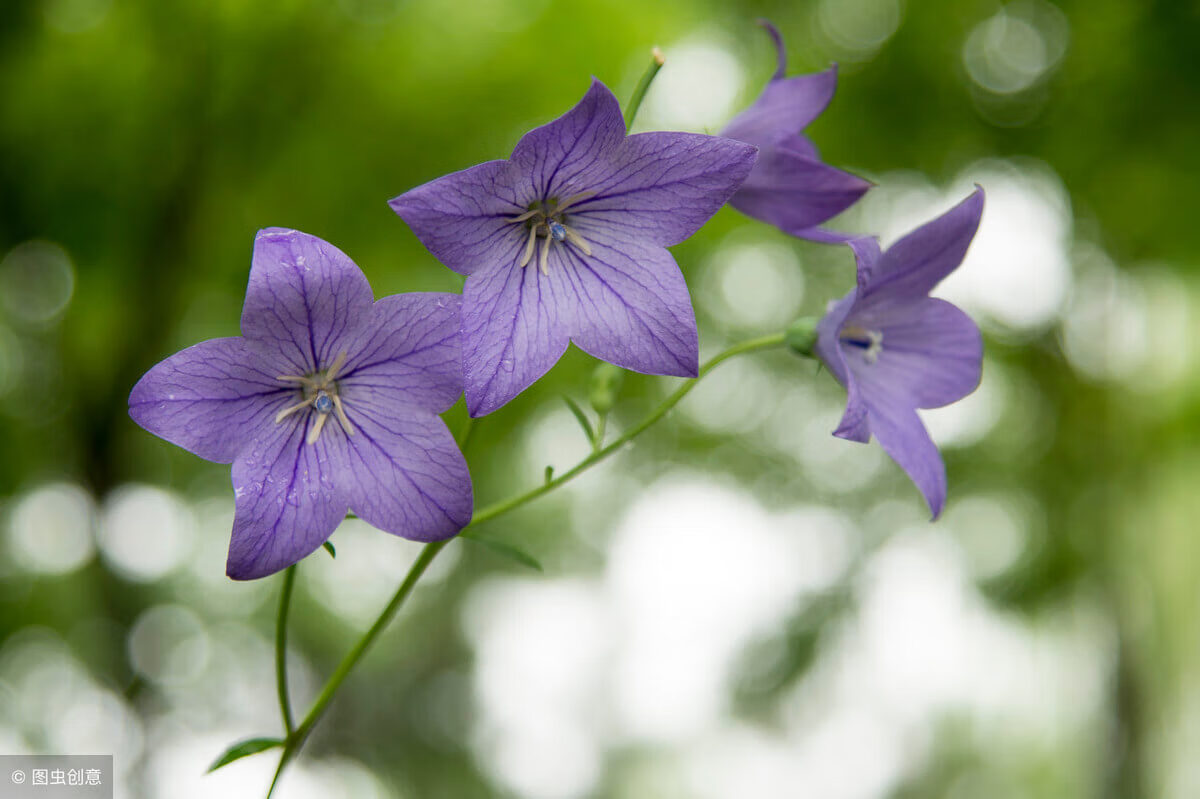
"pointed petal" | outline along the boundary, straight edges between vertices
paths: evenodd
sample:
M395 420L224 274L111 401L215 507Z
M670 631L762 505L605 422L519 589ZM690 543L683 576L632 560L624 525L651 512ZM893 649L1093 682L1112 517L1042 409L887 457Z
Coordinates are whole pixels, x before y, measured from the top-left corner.
M789 78L774 78L768 82L758 99L747 109L732 119L720 134L761 147L770 147L801 131L825 110L835 93L837 80L837 67L833 66L821 72Z
M772 79L781 79L785 77L787 61L786 50L782 35L774 24L765 19L756 20L768 33L771 37L777 53L777 68Z
M984 191L978 187L970 196L941 216L919 227L893 244L880 258L877 266L871 273L863 298L864 303L869 303L872 297L895 298L910 298L924 296L961 263L979 225L984 203Z
M730 204L743 213L773 225L792 235L829 239L820 232L806 236L812 229L853 205L872 185L866 180L790 150L764 147L760 152L759 160L745 183L731 198Z
M557 196L563 199L574 194L593 189L586 182L586 176L602 154L620 144L625 135L625 126L619 102L604 84L593 78L590 88L578 104L561 117L526 134L515 147L510 160L537 193L530 200Z
M930 437L915 410L898 406L891 402L879 402L873 397L869 404L869 422L871 430L889 456L905 471L922 493L935 520L941 514L945 502L947 489L944 463L936 446Z
M680 270L669 252L656 245L630 241L615 242L603 235L592 238L592 256L585 256L573 249L554 266L565 276L573 295L571 338L582 349L597 358L641 373L694 377L698 374L698 333L687 287Z
M148 371L134 387L129 398L129 412L134 421L148 431L205 459L223 463L231 463L249 440L274 427L274 415L296 396L294 389L275 380L277 370L249 348L241 337L208 340L188 348L164 360Z
M353 408L366 400L372 404L422 408L437 413L447 410L462 395L461 296L441 293L408 293L382 298L372 307L369 321L349 347L350 355L338 380L340 396Z
M818 356L834 376L847 390L847 405L840 423L834 434L839 437L864 443L870 440L870 432L867 422L867 409L853 373L848 366L838 337L848 315L853 310L857 291L851 291L848 295L833 304L819 323L817 329L818 338L815 349Z
M594 192L595 196L578 203L568 212L572 225L582 226L586 218L589 224L603 227L614 235L665 246L677 244L690 236L712 217L745 180L756 160L755 147L731 139L690 133L650 132L630 136L599 160L594 160L577 172L576 184Z
M248 346L264 354L292 374L305 374L327 365L342 351L345 338L353 334L369 313L373 300L371 288L361 270L340 250L319 238L294 230L269 228L260 231L256 237L249 281L241 324Z
M495 264L499 252L508 253L510 239L525 239L526 226L509 221L527 211L526 205L538 197L528 179L523 180L516 169L506 161L496 160L444 176L409 191L389 201L389 205L410 227L425 246L438 260L456 272L467 275Z
M874 363L868 363L848 352L846 357L858 380L885 386L889 393L900 396L909 407L930 408L940 407L958 400L974 391L981 379L983 345L980 330L970 317L951 303L935 298L922 298L908 303L857 309L852 316L854 323L883 333L882 347Z
M334 475L345 467L333 457L329 445L333 434L342 434L335 424L328 426L314 444L305 444L305 438L314 416L310 414L301 417L294 417L276 426L265 435L251 441L233 463L232 476L235 495L235 516L226 572L232 579L245 580L266 576L297 562L322 545L344 517L349 505L335 484Z
M370 400L357 400L348 408L357 432L349 437L339 430L329 438L329 447L341 449L338 459L347 466L338 476L338 481L352 511L373 526L411 540L434 541L451 537L470 521L473 506L471 481L466 462L442 420L431 412Z
M556 363L568 344L568 329L562 320L564 305L572 299L555 259L563 249L555 245L548 274L543 274L532 264L526 267L500 266L470 276L463 287L462 332L464 386L469 414L474 417L483 416L501 407L539 378Z

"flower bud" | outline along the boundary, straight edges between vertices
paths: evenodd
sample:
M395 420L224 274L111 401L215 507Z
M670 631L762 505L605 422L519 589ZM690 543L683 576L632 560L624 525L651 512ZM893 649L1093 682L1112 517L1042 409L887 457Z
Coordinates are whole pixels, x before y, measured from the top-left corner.
M589 401L591 406L598 414L603 415L608 413L615 403L617 394L623 381L624 371L620 368L608 363L600 363L592 374L589 389Z

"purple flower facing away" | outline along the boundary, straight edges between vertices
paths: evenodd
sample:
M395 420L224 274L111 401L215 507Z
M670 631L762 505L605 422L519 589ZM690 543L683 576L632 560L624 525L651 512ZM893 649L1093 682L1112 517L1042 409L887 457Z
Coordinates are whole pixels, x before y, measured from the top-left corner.
M439 178L393 199L389 204L443 264L467 276L463 292L462 324L465 394L470 415L482 416L501 407L551 368L572 341L591 355L637 372L695 377L698 367L698 336L690 298L680 270L665 247L684 241L715 213L749 174L756 148L730 139L688 133L654 132L627 136L619 104L606 86L595 80L581 102L560 118L521 137L509 160L496 160Z
M781 34L769 22L761 21L775 42L779 67L754 104L730 121L721 134L759 147L759 158L748 178L730 200L730 205L748 215L773 225L789 234L814 241L833 243L847 241L851 236L822 229L817 226L854 204L872 186L868 181L821 163L815 145L800 132L823 112L833 97L837 79L836 66L815 74L786 78L786 55Z
M857 287L831 307L817 327L816 353L848 391L847 407L835 436L866 443L872 434L921 490L936 520L946 499L946 477L942 458L916 412L916 408L936 408L952 403L972 392L980 382L982 363L982 339L978 327L964 312L946 301L929 297L929 291L961 263L979 225L984 203L982 188L945 214L913 231L882 253L874 237L850 241L857 260Z
M237 580L263 577L294 563L320 547L350 510L375 527L413 540L430 541L452 537L472 516L471 482L464 459L438 414L450 407L461 393L459 296L448 294L402 294L375 301L366 277L346 255L328 243L302 232L273 228L258 232L241 323L243 337L212 339L183 350L153 367L133 389L129 400L132 419L147 430L206 459L231 464L236 507L226 573Z

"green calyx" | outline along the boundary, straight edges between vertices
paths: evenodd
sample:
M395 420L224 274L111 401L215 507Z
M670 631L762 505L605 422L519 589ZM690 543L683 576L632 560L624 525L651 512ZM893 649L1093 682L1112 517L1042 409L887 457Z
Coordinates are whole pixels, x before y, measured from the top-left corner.
M815 357L814 349L817 341L817 326L820 320L815 317L801 317L792 323L785 332L785 343L795 353L808 357Z

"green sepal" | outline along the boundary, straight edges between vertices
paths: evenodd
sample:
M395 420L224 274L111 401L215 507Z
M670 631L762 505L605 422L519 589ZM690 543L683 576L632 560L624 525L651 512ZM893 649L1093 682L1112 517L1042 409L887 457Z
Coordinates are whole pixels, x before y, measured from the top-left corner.
M282 747L285 743L285 739L263 737L249 739L235 744L228 749L208 768L206 773L210 773L242 758L274 748Z
M817 342L817 326L820 320L815 317L801 317L792 323L785 332L785 343L795 353L808 357L814 357L814 349Z
M516 562L521 565L539 572L544 572L543 568L539 561L527 552L509 543L500 541L490 537L478 536L471 532L459 534L463 538L481 544L496 553Z
M563 394L563 399L584 431L590 444L595 442L595 432L583 409L573 400L569 397Z
M331 558L336 558L336 550L334 546L330 541L326 540L322 545L324 549L328 552Z

